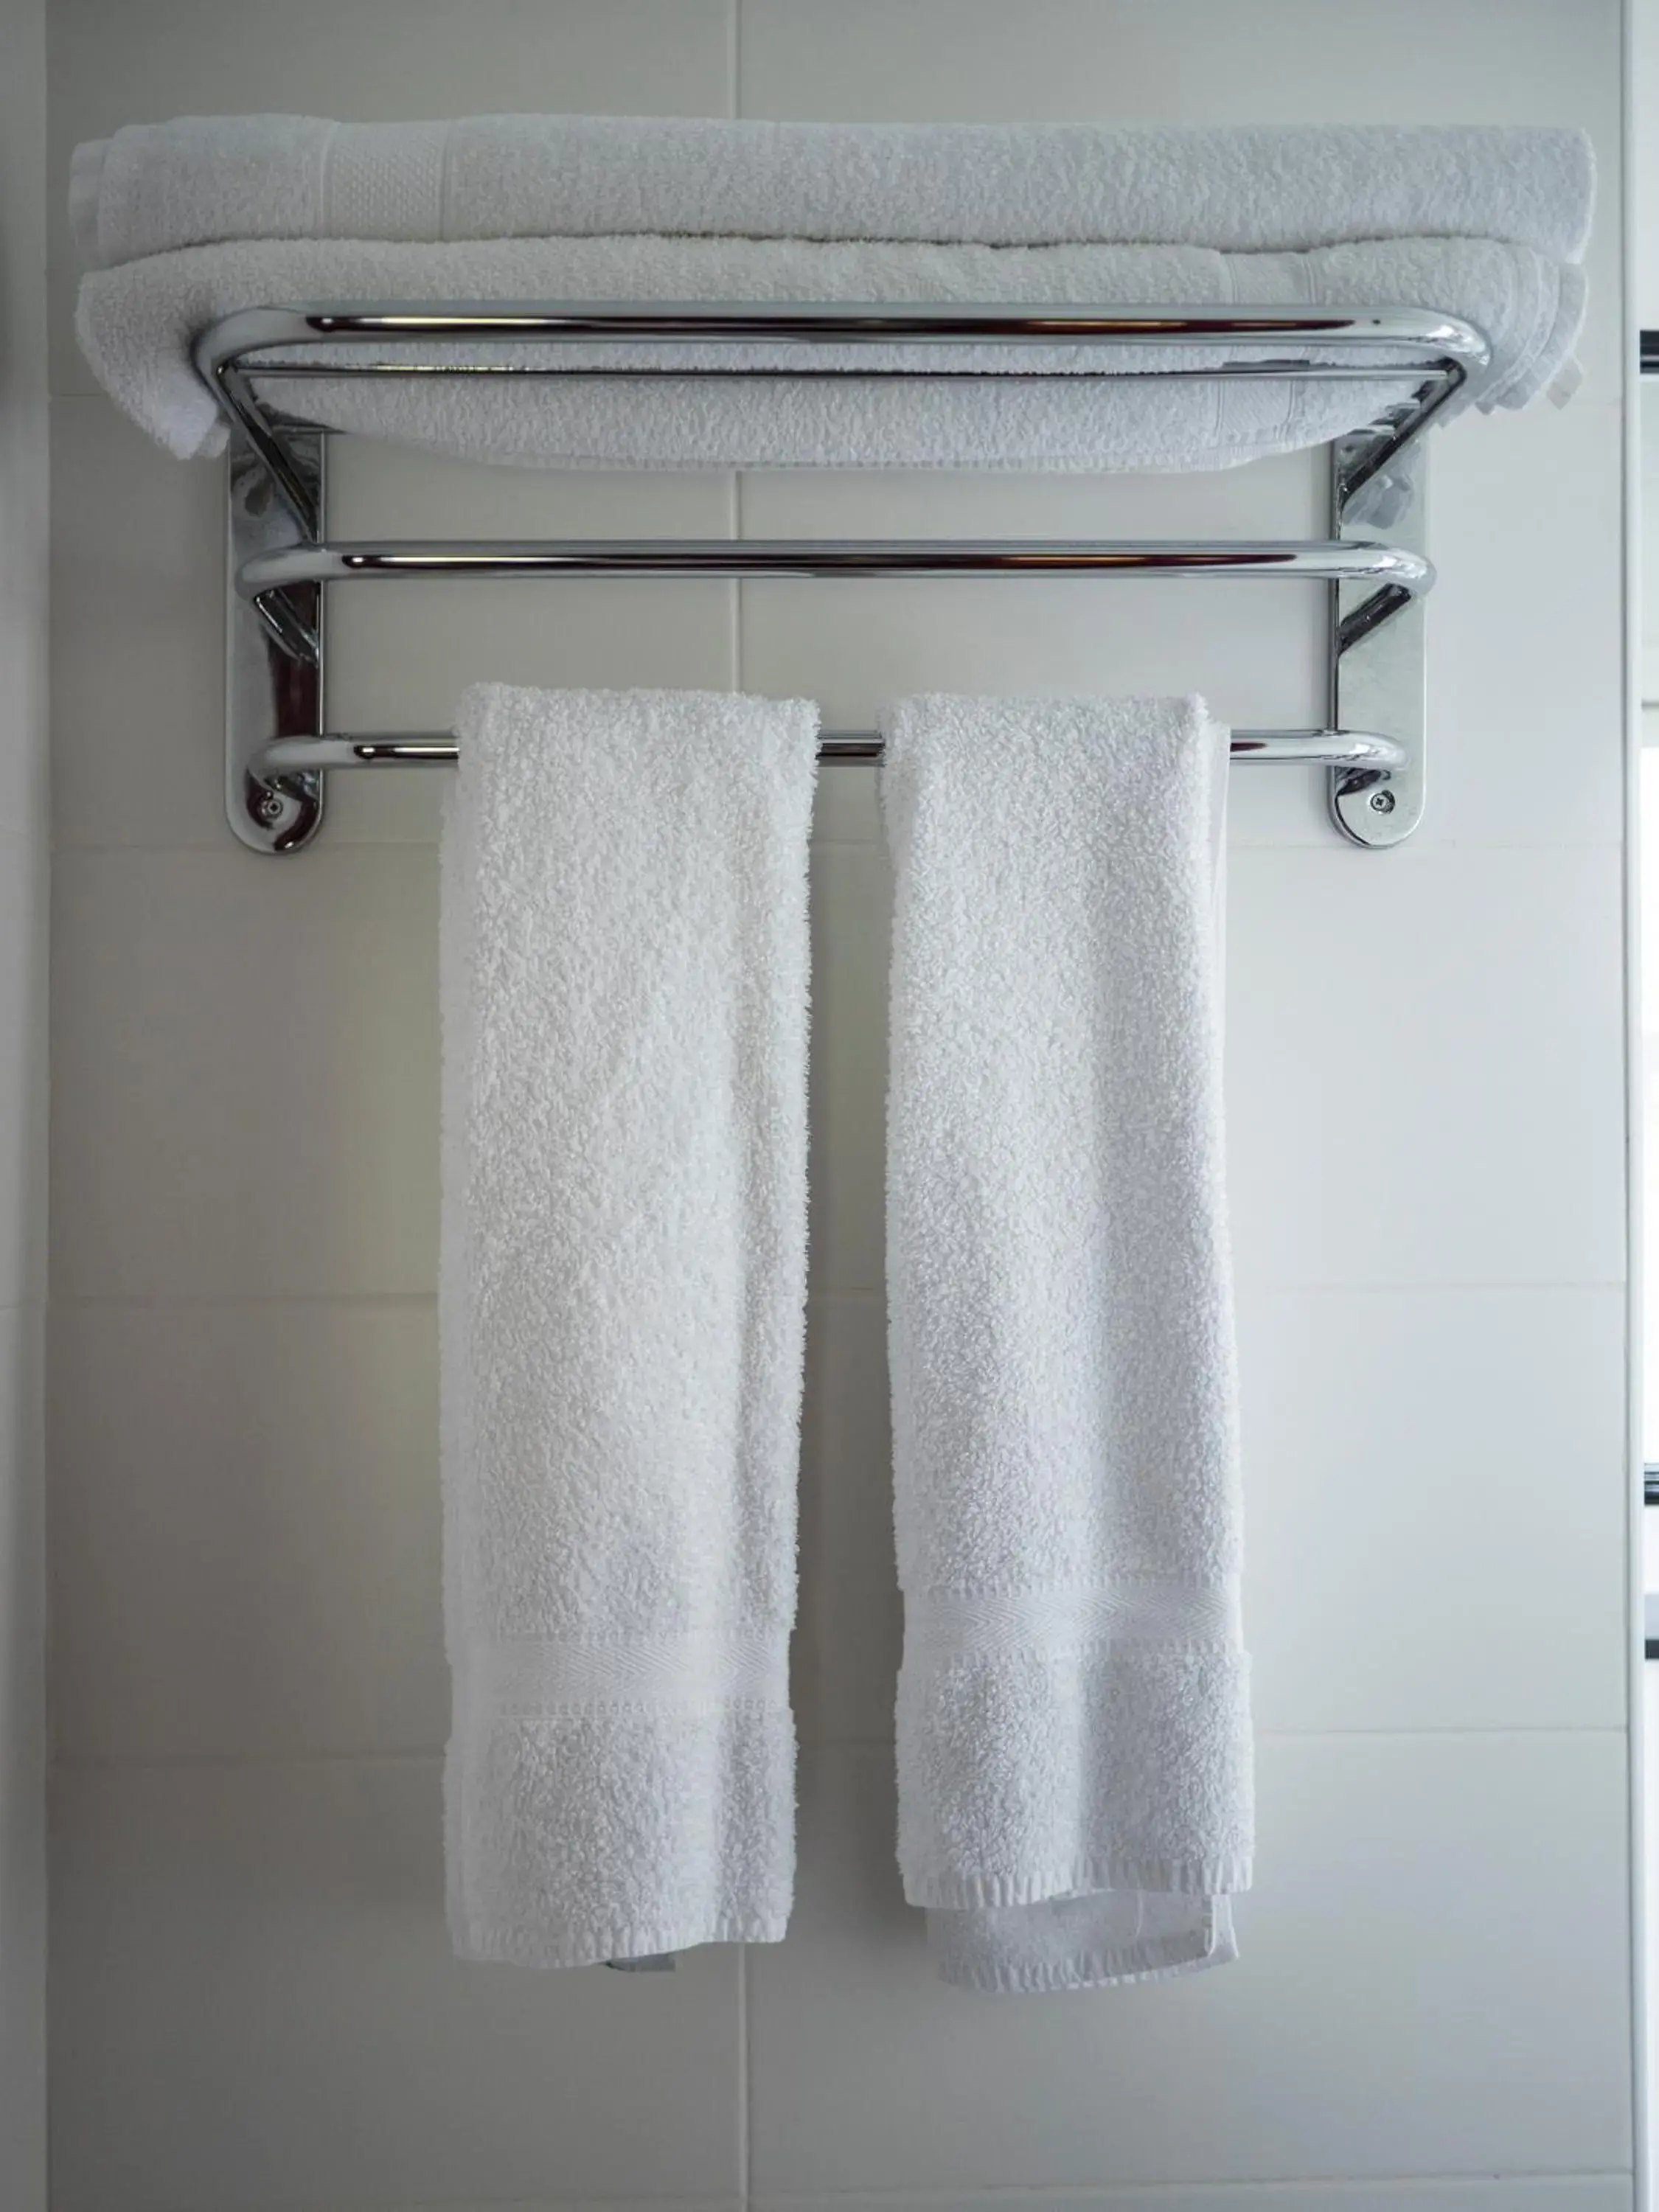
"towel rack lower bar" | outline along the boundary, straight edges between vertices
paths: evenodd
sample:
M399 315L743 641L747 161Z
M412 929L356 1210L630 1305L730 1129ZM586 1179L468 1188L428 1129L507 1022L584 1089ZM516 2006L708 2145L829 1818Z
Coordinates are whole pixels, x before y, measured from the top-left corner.
M649 577L862 576L1043 575L1057 574L1304 577L1330 581L1373 580L1414 595L1431 586L1433 569L1423 555L1368 541L1243 541L1196 542L1070 540L449 540L349 544L325 541L254 556L241 565L237 586L250 599L298 584L412 574L489 577L629 574Z
M319 771L404 765L449 766L458 763L461 750L454 736L440 732L389 735L326 735L275 739L257 750L247 765L253 775L264 779ZM1405 749L1387 736L1355 731L1239 729L1231 732L1231 751L1234 761L1297 764L1389 772L1405 765ZM884 745L879 732L824 732L819 744L819 759L828 763L871 763L880 759Z
M434 541L368 544L308 543L254 555L238 567L234 584L283 650L299 658L320 658L319 631L306 613L302 587L358 579L386 580L409 576L550 578L629 575L645 578L1024 577L1085 574L1100 577L1298 578L1376 586L1348 620L1374 625L1433 584L1433 568L1423 555L1373 541L1231 541L1208 543L1101 541L611 540Z

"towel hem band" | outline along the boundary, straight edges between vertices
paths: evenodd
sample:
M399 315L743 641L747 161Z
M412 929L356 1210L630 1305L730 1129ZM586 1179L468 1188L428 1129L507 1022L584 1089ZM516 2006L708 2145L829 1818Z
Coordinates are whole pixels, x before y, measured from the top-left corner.
M1251 1862L1244 1856L1188 1861L1128 1858L1110 1856L1018 1875L953 1875L904 1872L904 1894L910 1904L948 1911L1018 1906L1109 1891L1139 1891L1158 1894L1224 1896L1248 1891L1251 1880Z
M480 1962L514 1964L538 1969L568 1968L605 1964L616 1960L665 1954L719 1942L779 1942L784 1939L787 1923L787 1907L782 1912L724 1915L678 1926L661 1925L556 1935L493 1927L472 1921L452 1925L453 1950L458 1957Z
M1191 1950L1192 1938L1170 1938L1111 1951L1085 1953L1067 1961L1041 1965L966 1966L946 1960L940 1962L940 1978L951 1985L994 1994L1038 1994L1087 1988L1108 1982L1126 1984L1170 1978L1232 1962L1237 1955L1235 1944L1210 1938L1200 1953Z

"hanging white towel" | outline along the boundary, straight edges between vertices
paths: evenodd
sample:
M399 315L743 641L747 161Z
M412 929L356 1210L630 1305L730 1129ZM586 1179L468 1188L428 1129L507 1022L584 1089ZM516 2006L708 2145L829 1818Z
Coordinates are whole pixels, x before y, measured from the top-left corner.
M1228 737L1195 699L1085 702L930 697L902 702L887 715L883 803L895 872L888 1173L888 1268L897 1540L906 1626L897 1713L901 1864L907 1897L927 1908L945 1978L990 1990L1059 1989L1192 1969L1234 1955L1227 1898L1249 1884L1252 1824L1247 1674L1238 1622L1239 1514L1234 1371L1220 1120L1217 858Z
M466 694L442 844L443 1246L441 1285L447 1624L455 1698L446 1784L450 1926L461 1955L550 1966L659 1954L711 1941L779 1941L790 1908L793 1853L793 1734L787 1701L805 1281L807 836L816 769L816 711L810 704L705 694L538 692L485 684Z
M1196 126L1066 123L869 125L694 118L510 115L369 124L269 113L131 125L74 150L70 223L78 253L89 267L227 239L317 238L439 241L554 235L684 234L1028 245L1077 243L1184 244L1266 251L1415 234L1484 235L1575 259L1584 246L1594 158L1583 131L1527 126Z

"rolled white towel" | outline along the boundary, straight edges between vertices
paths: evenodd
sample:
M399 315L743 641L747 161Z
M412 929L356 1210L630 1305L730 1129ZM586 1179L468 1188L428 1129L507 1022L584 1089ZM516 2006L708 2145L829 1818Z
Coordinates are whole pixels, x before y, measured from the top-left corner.
M1193 246L951 246L654 236L421 245L366 241L255 241L186 249L83 277L76 324L83 351L105 389L161 443L182 457L222 451L226 428L190 357L197 334L234 309L261 304L358 300L938 301L1085 305L1413 306L1467 316L1492 342L1492 366L1462 397L1485 408L1523 405L1568 362L1583 309L1583 270L1522 246L1468 238L1386 240L1294 252L1228 254ZM720 349L675 346L505 349L514 364L640 363L660 369L755 366L922 368L928 379L558 380L313 380L270 386L286 410L329 427L510 463L595 467L890 466L1033 470L1204 469L1321 443L1368 421L1403 391L1401 380L1328 385L1244 380L1204 385L1155 378L1109 386L1067 374L1109 363L1145 372L1225 360L1227 354L1069 348ZM1002 372L979 382L963 371Z
M188 246L241 239L360 238L431 242L515 237L648 234L1036 245L1080 243L1206 246L1225 251L1278 251L1409 235L1489 237L1566 261L1583 254L1593 195L1593 153L1578 131L1510 126L1201 127L1083 123L872 125L663 118L511 115L379 125L264 114L133 125L75 149L70 182L71 229L85 264L100 268Z

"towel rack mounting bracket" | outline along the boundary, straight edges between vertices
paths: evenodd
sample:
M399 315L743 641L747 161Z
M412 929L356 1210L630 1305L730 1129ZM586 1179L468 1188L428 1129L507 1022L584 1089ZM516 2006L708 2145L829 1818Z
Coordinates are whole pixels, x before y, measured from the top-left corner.
M1401 765L1384 773L1370 767L1336 767L1330 771L1328 799L1332 820L1345 837L1359 845L1382 850L1403 842L1420 823L1425 801L1426 708L1425 607L1422 597L1398 594L1379 620L1368 619L1372 609L1398 587L1374 591L1347 580L1333 585L1328 647L1329 714L1333 727L1387 731L1406 756ZM1385 461L1387 483L1370 471L1386 433L1370 428L1336 441L1331 449L1331 503L1335 535L1345 540L1376 526L1369 518L1385 501L1390 543L1403 550L1423 555L1426 544L1426 450L1420 443L1398 447Z
M265 854L288 854L303 848L317 836L324 819L325 784L320 770L285 768L278 776L261 773L257 763L267 743L318 734L325 728L326 595L319 583L286 586L282 605L293 633L278 641L268 613L242 595L238 580L246 561L305 543L301 526L252 448L234 444L229 457L227 536L226 806L229 824L244 843ZM286 459L321 515L325 508L326 439L313 428L292 428L283 435Z

